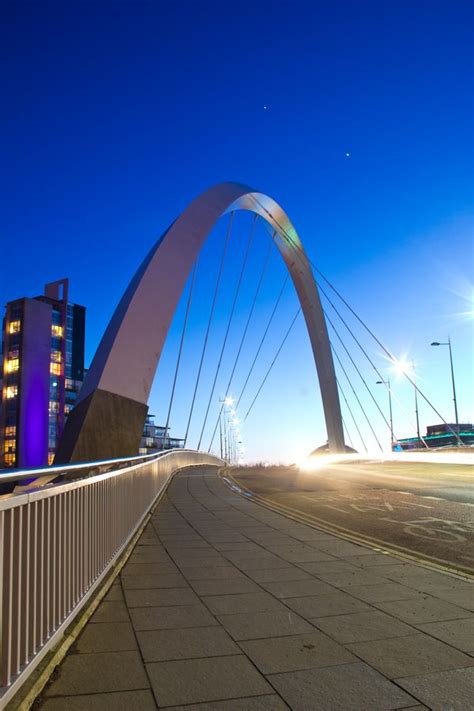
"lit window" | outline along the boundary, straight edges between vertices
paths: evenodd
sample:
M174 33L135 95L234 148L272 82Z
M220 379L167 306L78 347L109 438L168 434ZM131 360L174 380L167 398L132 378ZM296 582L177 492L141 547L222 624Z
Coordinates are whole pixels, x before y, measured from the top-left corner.
M16 455L14 454L8 454L6 453L4 457L4 462L6 467L14 466L16 462Z
M16 451L16 440L5 440L4 443L4 452L7 453L12 453Z
M60 376L61 374L61 364L59 363L51 362L50 365L50 372L51 374Z
M51 354L51 360L56 363L60 363L62 358L61 352L57 350L53 350Z
M21 322L18 320L14 320L16 321L11 321L8 328L8 333L10 334L14 334L20 332L21 326Z
M63 327L59 325L55 324L52 324L51 331L53 336L56 337L62 337L63 335Z
M6 360L5 363L5 372L8 373L14 372L19 370L19 359L17 358L12 358L14 359Z
M5 395L6 399L11 399L16 397L18 393L18 386L16 385L12 385L14 386L9 386L5 388Z
M15 437L16 435L16 426L7 426L4 431L5 435L5 437Z
M48 456L48 465L51 465L53 463L55 454L53 453L49 453Z

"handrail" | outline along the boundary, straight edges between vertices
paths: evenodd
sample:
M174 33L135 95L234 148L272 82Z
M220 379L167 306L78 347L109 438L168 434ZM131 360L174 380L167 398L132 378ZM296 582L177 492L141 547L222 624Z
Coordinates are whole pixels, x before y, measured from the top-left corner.
M145 461L152 460L173 451L196 451L194 450L185 450L180 448L176 450L172 449L166 450L146 455L139 455L132 457L128 457L96 461L66 465L53 465L45 467L36 468L14 469L8 468L4 469L0 469L0 482L8 482L31 478L34 474L39 474L43 475L57 472L60 473L84 469L92 469L97 467L107 466L113 464L121 464L127 462Z
M182 467L203 464L221 466L224 462L215 456L191 450L176 449L143 456L21 471L6 475L12 484L17 482L22 489L0 499L0 710L4 707L48 650L53 647L63 632L98 587L129 543L175 472ZM37 475L40 486L32 484L25 487L20 484ZM41 485L46 478L49 485Z

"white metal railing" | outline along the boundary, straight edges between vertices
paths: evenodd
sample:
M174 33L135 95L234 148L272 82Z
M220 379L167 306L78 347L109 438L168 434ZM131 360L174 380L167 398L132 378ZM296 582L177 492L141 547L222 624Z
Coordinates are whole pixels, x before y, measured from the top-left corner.
M6 704L43 656L57 641L70 622L101 582L129 542L174 472L181 467L198 464L223 464L222 460L208 454L180 449L144 457L24 471L0 475L0 484L8 479L21 485L34 476L38 477L29 489L0 498L0 710ZM38 482L49 480L53 476L62 478L61 482L38 486Z

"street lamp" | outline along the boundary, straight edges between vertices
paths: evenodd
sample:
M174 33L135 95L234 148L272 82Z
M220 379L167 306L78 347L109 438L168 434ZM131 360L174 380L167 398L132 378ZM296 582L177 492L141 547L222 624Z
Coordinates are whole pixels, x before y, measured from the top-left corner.
M391 443L391 452L393 449L394 436L393 425L392 404L391 387L389 377L386 381L382 379L376 382L376 384L382 384L386 386L388 390L389 404L390 427Z
M450 337L448 337L448 342L432 342L430 346L448 346L449 350L450 362L451 376L452 382L453 398L455 413L455 419L457 431L459 435L459 424L457 404L454 372L452 355L452 351Z

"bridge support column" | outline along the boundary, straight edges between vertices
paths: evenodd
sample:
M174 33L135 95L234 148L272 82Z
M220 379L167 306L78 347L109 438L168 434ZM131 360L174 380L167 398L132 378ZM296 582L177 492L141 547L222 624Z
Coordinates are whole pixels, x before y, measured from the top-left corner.
M63 464L71 462L90 461L126 457L137 454L148 409L147 405L123 396L97 389L77 404L68 417L67 427L61 440L54 463Z

